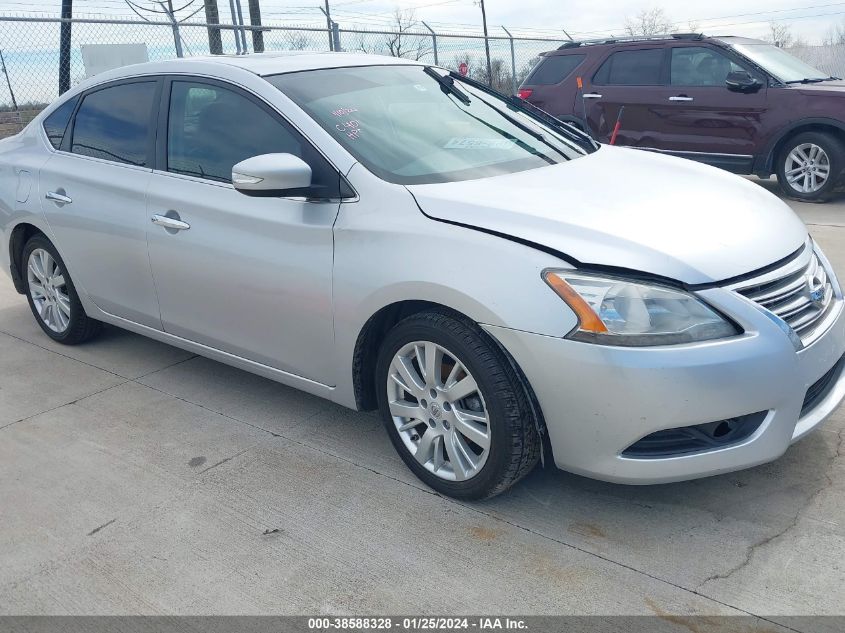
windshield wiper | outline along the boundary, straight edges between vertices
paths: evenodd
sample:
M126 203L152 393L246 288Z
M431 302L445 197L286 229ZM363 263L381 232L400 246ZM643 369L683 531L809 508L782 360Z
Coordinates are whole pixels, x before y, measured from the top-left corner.
M446 75L442 75L432 67L427 66L423 69L425 73L433 78L440 84L442 91L446 94L451 94L465 105L470 105L471 101L468 95L455 86L454 79L450 76Z
M829 77L827 78L805 78L797 80L786 81L785 84L803 84L818 83L837 79L834 77Z
M541 121L567 138L583 147L585 142L595 149L599 147L595 140L590 136L577 128L558 119L531 103L516 96L502 94L482 83L464 76L458 75L453 71L449 75L456 80L466 84L484 93L492 95L505 101L509 107L526 114L533 119Z

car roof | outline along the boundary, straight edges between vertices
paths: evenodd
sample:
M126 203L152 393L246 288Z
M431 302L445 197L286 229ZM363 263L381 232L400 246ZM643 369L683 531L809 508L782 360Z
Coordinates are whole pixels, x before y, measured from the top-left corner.
M551 56L597 50L598 51L614 48L633 46L639 46L645 44L662 44L710 42L722 43L726 45L739 44L765 44L762 40L732 36L708 36L698 33L679 33L649 36L637 36L611 37L592 40L575 41L567 42L557 49L543 55Z
M282 52L256 53L244 55L211 55L147 62L129 65L95 75L83 82L80 86L123 78L129 78L140 75L161 74L182 74L194 72L202 74L213 68L234 68L241 69L262 77L271 75L331 68L394 65L422 65L422 63L407 59L360 53L325 52L319 53L280 51Z

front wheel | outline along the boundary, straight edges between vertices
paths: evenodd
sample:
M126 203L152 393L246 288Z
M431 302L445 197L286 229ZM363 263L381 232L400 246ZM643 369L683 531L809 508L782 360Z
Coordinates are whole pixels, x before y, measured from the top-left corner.
M789 196L796 199L808 201L825 201L831 196L838 185L845 166L845 147L840 140L829 134L817 132L806 132L797 135L787 141L780 154L777 167L777 177L782 190Z
M483 499L501 493L529 472L539 460L540 443L526 390L502 351L475 325L442 313L427 312L407 317L389 332L380 350L376 371L379 406L389 437L405 463L425 484L446 495L463 499Z

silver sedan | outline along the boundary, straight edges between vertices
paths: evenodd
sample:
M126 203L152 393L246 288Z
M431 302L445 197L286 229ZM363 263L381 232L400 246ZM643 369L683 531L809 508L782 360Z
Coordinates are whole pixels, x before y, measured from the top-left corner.
M543 461L586 476L624 483L667 482L727 472L772 460L825 419L845 396L843 293L825 257L787 206L751 183L690 161L595 144L589 137L531 107L445 70L399 59L343 54L217 57L142 64L98 75L62 96L18 135L0 142L0 261L48 337L65 344L92 340L105 323L148 336L360 410L379 409L396 450L414 473L435 490L462 499L486 498L505 490Z

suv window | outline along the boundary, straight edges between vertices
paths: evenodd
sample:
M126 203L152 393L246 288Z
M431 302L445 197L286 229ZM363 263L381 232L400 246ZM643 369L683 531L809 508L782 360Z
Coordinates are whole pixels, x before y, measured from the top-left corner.
M658 48L615 52L607 59L593 78L593 83L601 85L661 85L661 73L664 56L664 49Z
M150 166L149 151L149 137L156 87L155 81L129 83L108 87L86 95L76 115L73 127L71 151L78 154L139 166Z
M312 167L312 189L319 189L322 197L339 197L340 176L313 146L288 124L239 92L213 84L181 81L173 81L171 91L167 145L167 171L230 184L232 168L238 162L257 155L273 153L290 153L302 159Z
M713 49L704 47L679 47L671 49L670 81L672 85L681 86L717 86L724 87L727 76L731 71L745 70L722 53Z
M531 74L525 82L526 84L537 85L551 85L560 83L570 75L583 61L587 55L571 55L558 55L545 57Z
M62 104L44 120L43 127L51 144L55 149L59 149L61 145L69 122L78 101L78 97L74 97L66 101Z

